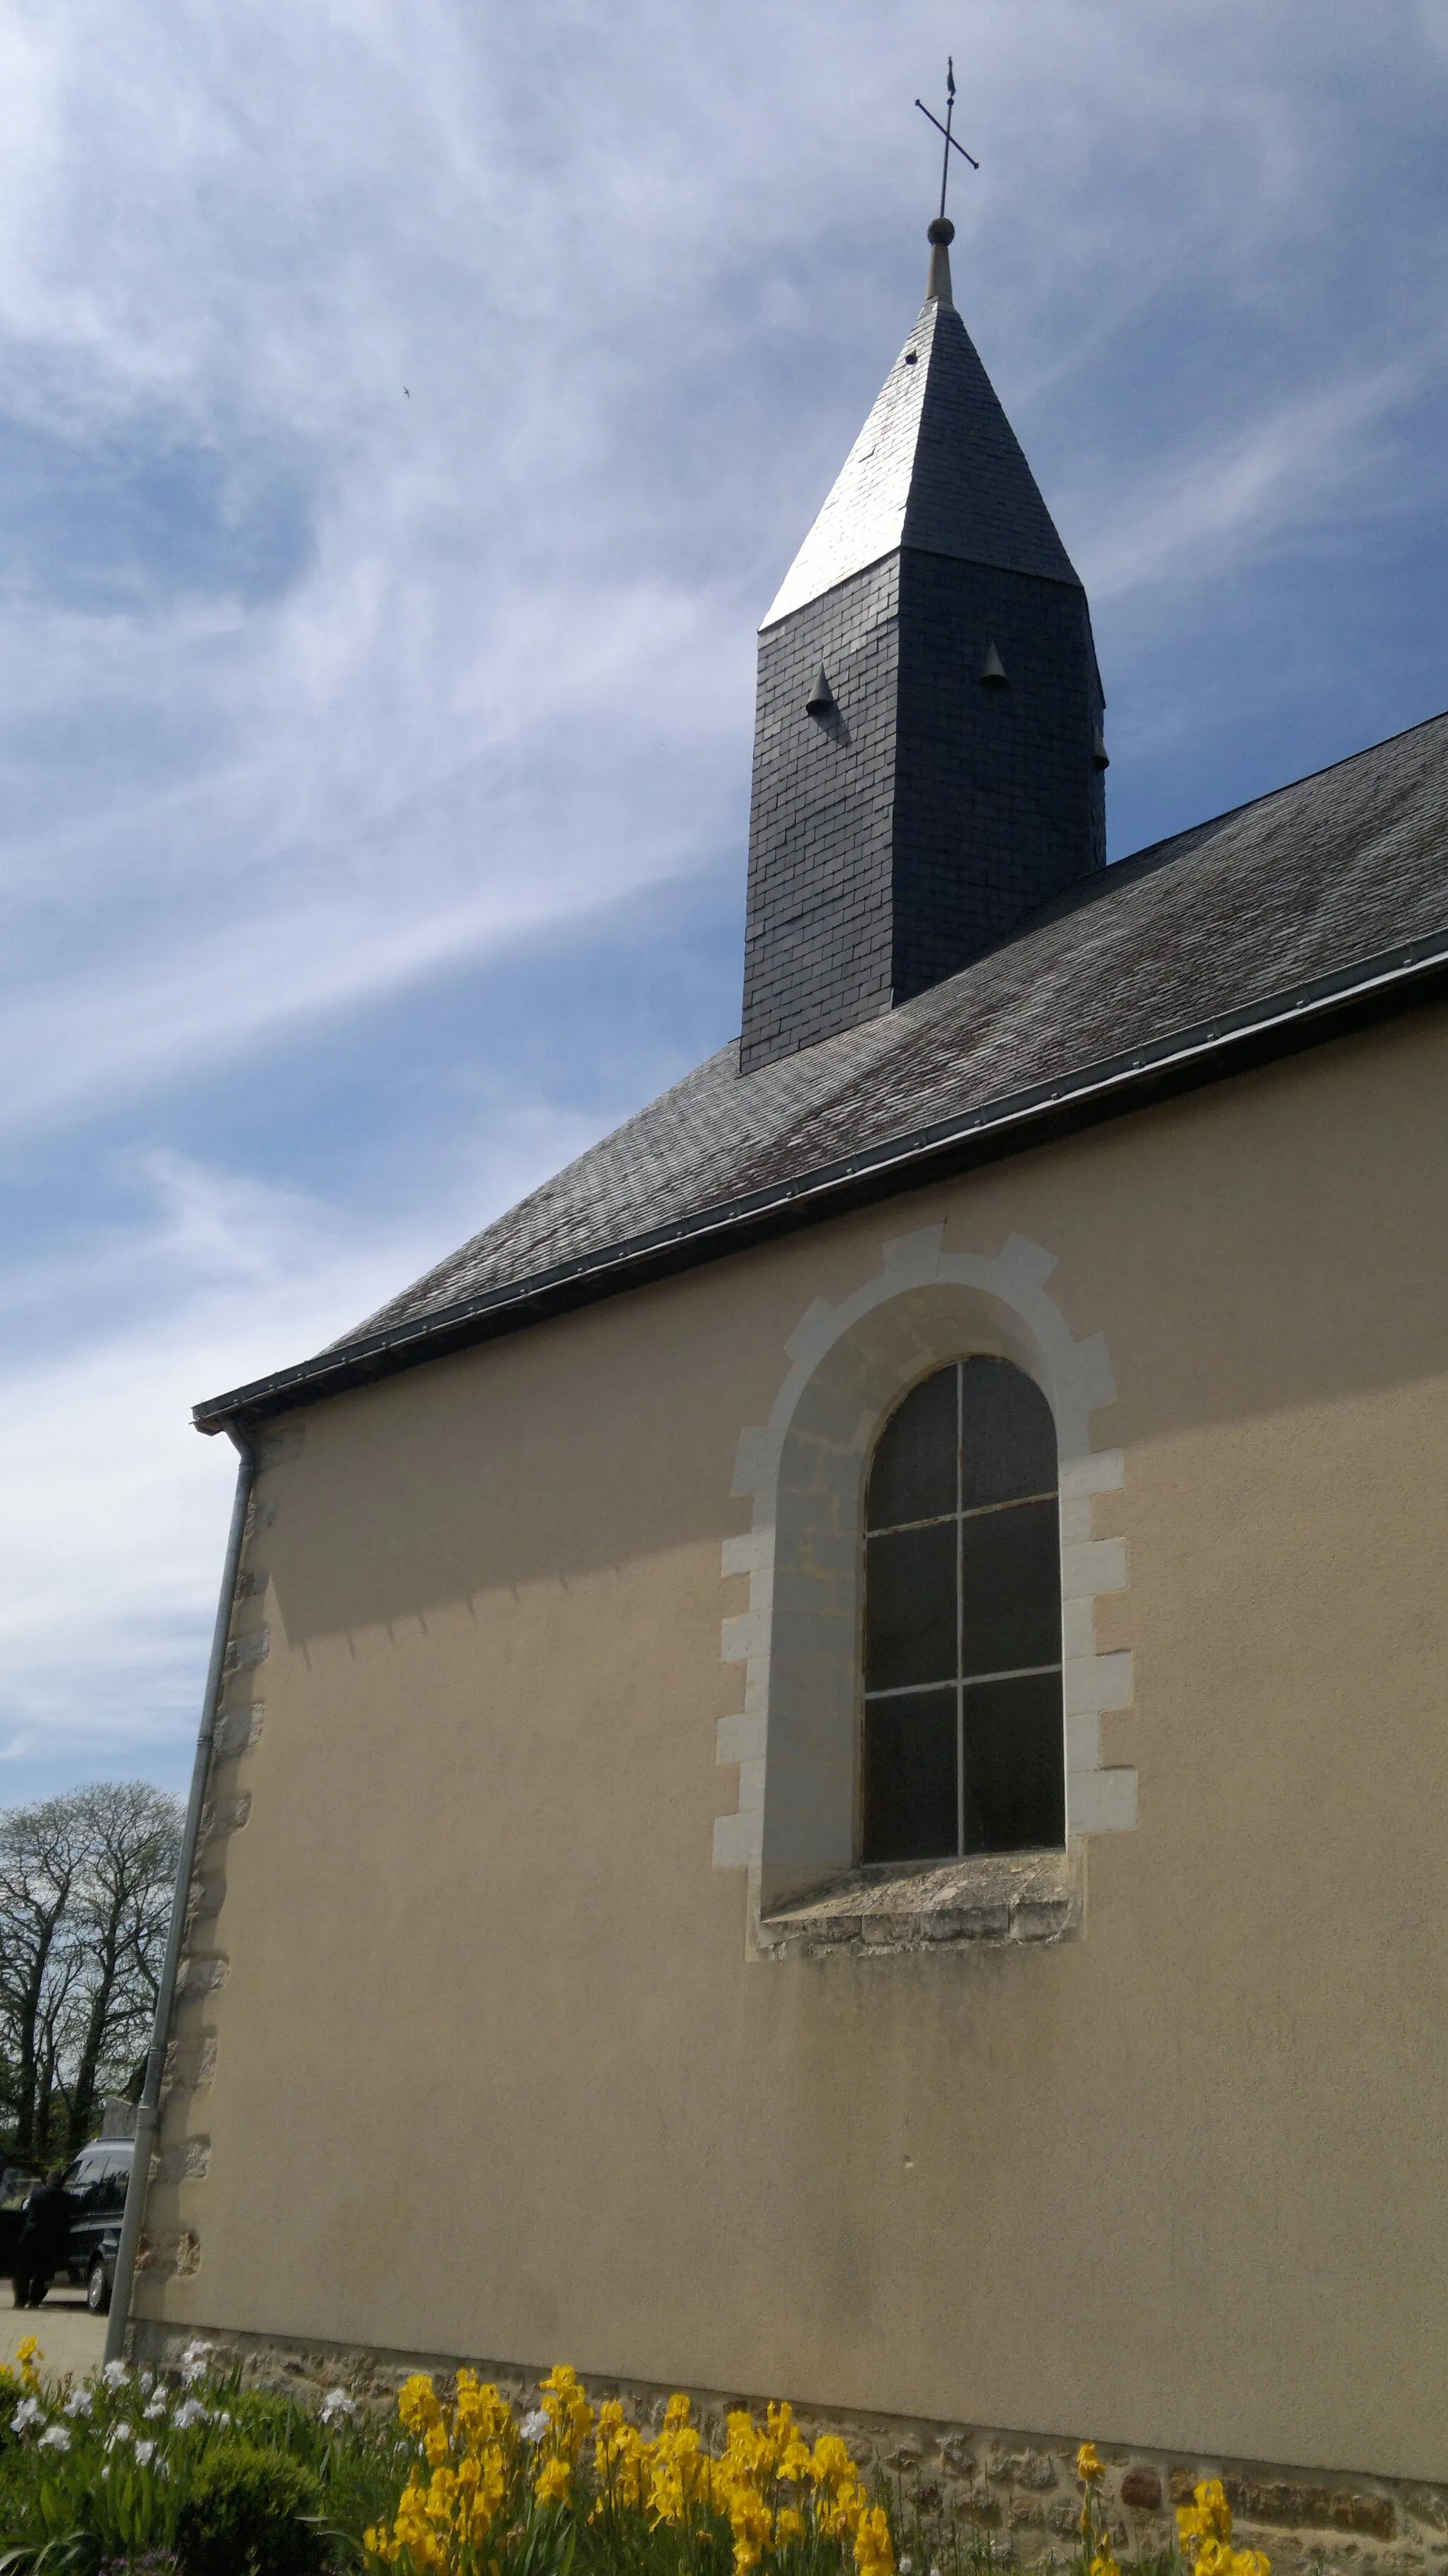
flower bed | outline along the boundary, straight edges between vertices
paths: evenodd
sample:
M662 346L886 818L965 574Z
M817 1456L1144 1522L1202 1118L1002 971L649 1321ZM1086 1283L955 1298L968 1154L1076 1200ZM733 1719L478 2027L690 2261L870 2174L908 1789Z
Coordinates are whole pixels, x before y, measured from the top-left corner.
M787 2404L731 2412L714 2441L677 2394L653 2434L633 2423L617 2400L593 2408L572 2369L555 2367L522 2419L496 2389L462 2369L448 2394L416 2375L386 2419L334 2389L317 2405L243 2386L239 2367L220 2375L205 2344L190 2346L178 2372L133 2371L116 2362L80 2381L45 2379L34 2339L20 2347L19 2374L0 2371L0 2576L369 2576L684 2576L985 2576L1016 2567L1014 2553L976 2526L922 2513L899 2488L868 2487L843 2438L828 2431L807 2442ZM1180 2514L1183 2557L1137 2561L1140 2576L1270 2576L1261 2554L1234 2549L1226 2497L1214 2483ZM1067 2564L1080 2576L1121 2576L1101 2496L1102 2465L1089 2444L1078 2455L1079 2539Z

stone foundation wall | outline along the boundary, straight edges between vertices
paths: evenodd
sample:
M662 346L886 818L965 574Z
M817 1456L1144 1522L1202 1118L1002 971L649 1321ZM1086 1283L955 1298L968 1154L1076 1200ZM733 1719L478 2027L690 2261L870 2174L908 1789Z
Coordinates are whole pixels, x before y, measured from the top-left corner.
M1330 2576L1448 2576L1448 2487L1248 2461L1129 2448L1097 2440L1106 2473L1102 2489L1118 2551L1131 2558L1175 2545L1175 2508L1202 2478L1221 2477L1232 2507L1237 2544L1265 2550L1275 2570ZM797 2418L810 2440L822 2429L842 2432L856 2461L896 2482L907 2518L917 2509L927 2534L956 2518L987 2531L1028 2566L1073 2555L1079 2506L1074 2463L1078 2439L1096 2438L1091 2426L1072 2436L1040 2435L795 2404ZM129 2331L131 2357L158 2367L176 2363L184 2347L200 2332L225 2366L240 2360L248 2383L306 2397L339 2385L362 2402L385 2407L408 2374L425 2369L444 2381L463 2357L289 2343L260 2336L140 2322ZM592 2399L619 2397L642 2426L658 2429L670 2390L648 2382L598 2378L585 2381ZM540 2371L480 2360L470 2364L525 2411L536 2404ZM698 2418L720 2427L730 2407L761 2407L758 2395L691 2389Z

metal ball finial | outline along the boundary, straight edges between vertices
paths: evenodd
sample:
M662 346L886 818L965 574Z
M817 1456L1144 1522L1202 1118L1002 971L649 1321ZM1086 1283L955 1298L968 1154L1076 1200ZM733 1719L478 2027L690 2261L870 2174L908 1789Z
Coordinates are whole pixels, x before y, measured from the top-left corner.
M942 215L931 220L926 236L932 246L941 245L948 247L955 237L955 226L949 218Z

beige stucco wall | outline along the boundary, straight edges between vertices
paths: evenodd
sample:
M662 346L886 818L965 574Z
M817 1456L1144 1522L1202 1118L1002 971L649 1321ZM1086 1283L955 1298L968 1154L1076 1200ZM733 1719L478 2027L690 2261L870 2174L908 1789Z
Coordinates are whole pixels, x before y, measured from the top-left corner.
M1448 2316L1448 1825L1444 1085L1448 1020L1433 1012L313 1408L300 1447L262 1475L236 1638L267 1628L269 1653L232 1676L228 1708L265 1703L257 1742L221 1767L195 1952L213 1959L181 2008L164 2169L206 2174L153 2187L148 2228L176 2270L143 2277L139 2313L205 2326L532 2361L852 2406L1410 2476L1448 2478L1444 2316ZM712 1863L714 1820L736 1803L714 1739L743 1686L719 1639L746 1586L720 1580L721 1543L751 1525L733 1485L740 1432L768 1418L801 1316L878 1273L886 1237L944 1220L946 1246L991 1256L1015 1233L1058 1256L1049 1289L1076 1337L1104 1333L1118 1392L1091 1435L1125 1452L1123 1490L1093 1499L1095 1534L1126 1538L1130 1583L1097 1605L1097 1646L1132 1651L1133 1705L1104 1719L1104 1760L1137 1768L1140 1824L1090 1841L1084 1933L1043 1949L782 1963L745 1957L746 1877Z

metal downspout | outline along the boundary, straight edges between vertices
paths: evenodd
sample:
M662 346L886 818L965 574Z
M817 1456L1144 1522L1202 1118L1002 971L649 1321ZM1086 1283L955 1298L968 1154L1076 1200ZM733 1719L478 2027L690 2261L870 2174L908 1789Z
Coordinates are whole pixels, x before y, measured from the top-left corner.
M146 2202L173 2006L209 1774L218 1709L225 1676L225 1659L255 1467L255 1456L246 1434L234 1423L225 1427L239 1452L238 1472L169 1927L137 2120L135 2150L118 2247L105 2350L106 2362L123 2358L141 2226Z

